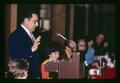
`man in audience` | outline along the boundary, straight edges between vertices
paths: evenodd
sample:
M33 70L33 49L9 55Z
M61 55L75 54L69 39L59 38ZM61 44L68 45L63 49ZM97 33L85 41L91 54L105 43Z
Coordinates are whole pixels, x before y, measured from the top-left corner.
M65 46L63 48L62 53L60 59L63 60L69 60L71 57L73 53L77 51L76 47L77 47L75 42L73 40L69 40L69 42L66 42Z
M27 79L28 78L28 74L29 64L27 61L28 60L22 59L18 59L20 60L15 59L17 60L10 60L8 64L8 72L6 72L6 78L13 79Z
M78 45L78 51L80 52L80 56L81 70L81 74L82 78L87 78L88 76L88 74L89 68L94 60L94 49L92 47L88 47L88 42L84 39L80 39L78 42L77 47Z

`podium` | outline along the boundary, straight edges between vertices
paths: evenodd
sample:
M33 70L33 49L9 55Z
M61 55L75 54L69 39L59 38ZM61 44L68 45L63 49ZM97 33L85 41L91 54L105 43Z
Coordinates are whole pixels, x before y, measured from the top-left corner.
M47 64L46 65L46 71L51 72L58 72L59 64L59 62L51 62Z
M69 60L65 60L55 63L50 63L46 65L46 71L51 72L58 72L58 79L79 79L80 77L80 55L79 55L76 53L74 54L73 55Z

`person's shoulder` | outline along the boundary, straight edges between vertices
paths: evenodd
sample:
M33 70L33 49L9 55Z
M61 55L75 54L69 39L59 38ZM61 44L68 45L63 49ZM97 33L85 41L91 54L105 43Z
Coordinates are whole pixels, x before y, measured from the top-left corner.
M16 38L17 34L17 31L16 30L9 35L9 39L13 39Z
M22 31L22 27L18 26L15 31L14 31L9 35L12 36L13 36L21 33Z
M19 38L21 38L22 33L21 32L18 28L13 32L11 32L8 39L11 40L11 39L15 39L15 40ZM20 34L21 34L21 35L20 36Z
M48 59L46 60L41 64L47 64L48 63Z

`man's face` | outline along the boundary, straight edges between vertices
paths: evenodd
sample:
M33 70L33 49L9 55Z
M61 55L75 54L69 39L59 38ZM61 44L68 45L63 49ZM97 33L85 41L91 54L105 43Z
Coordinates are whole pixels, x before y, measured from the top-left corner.
M69 47L74 48L76 48L76 43L72 40L70 40L69 45Z
M104 35L102 34L101 34L97 36L96 40L97 44L99 44L103 43L104 39Z
M32 14L32 18L28 19L27 20L27 27L31 33L32 32L35 31L35 30L38 25L38 18L37 14Z
M78 50L81 51L85 51L86 49L86 45L84 41L80 41L78 44Z
M94 43L93 39L92 41L91 39L88 43L88 46L91 47Z
M28 71L23 69L18 69L20 68L16 69L15 73L14 73L16 77L14 78L19 79L27 79L28 73Z

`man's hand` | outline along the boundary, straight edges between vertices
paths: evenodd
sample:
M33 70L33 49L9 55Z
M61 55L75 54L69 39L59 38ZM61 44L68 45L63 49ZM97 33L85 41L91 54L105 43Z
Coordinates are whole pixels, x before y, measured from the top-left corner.
M38 49L38 46L40 43L41 36L38 36L35 41L31 49L33 53L34 52Z
M71 40L69 42L69 47L71 47L74 52L78 49L75 48L77 47L75 41Z

